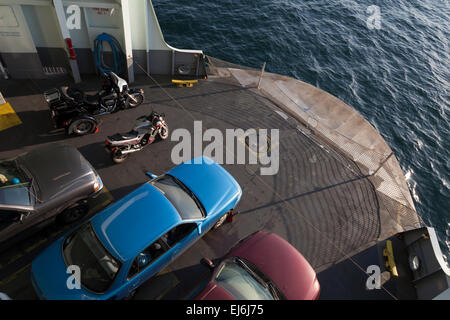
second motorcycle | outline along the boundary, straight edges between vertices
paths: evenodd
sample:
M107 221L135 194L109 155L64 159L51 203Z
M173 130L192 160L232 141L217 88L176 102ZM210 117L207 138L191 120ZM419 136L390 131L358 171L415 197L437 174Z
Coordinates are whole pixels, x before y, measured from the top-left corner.
M140 151L147 145L152 143L157 139L166 140L169 135L169 128L165 120L165 115L162 113L152 112L150 115L137 118L135 126L129 133L118 133L112 136L108 136L105 142L106 148L110 151L112 160L116 163L120 163L126 160L130 153Z

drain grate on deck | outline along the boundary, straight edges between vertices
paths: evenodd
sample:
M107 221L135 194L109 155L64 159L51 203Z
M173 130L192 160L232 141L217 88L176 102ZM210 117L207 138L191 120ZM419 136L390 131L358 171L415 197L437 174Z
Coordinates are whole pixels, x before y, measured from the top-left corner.
M62 75L67 74L67 70L63 67L55 67L51 66L49 67L43 67L43 70L44 74L49 76L54 75Z

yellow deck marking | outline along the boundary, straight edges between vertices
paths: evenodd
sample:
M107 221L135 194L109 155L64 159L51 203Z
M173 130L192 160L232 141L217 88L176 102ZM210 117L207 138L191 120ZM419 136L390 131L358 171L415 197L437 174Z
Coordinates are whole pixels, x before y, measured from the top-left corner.
M194 84L198 82L198 80L182 80L172 79L172 83L176 84L179 87L192 87L193 85Z
M0 282L0 286L1 286L5 285L9 283L15 279L16 279L19 274L23 272L28 268L29 268L31 264L28 264L26 265L15 272L11 275L5 279L1 281Z
M47 239L41 239L41 240L34 244L26 248L25 251L28 253L35 249L37 247L41 244L47 241Z
M23 256L23 253L19 253L17 254L12 258L8 261L7 265L8 265L14 262L19 259L19 258Z
M1 270L11 264L18 260L20 258L24 256L24 253L22 252L20 252L18 253L8 260L5 265L0 264L0 270Z
M170 279L171 283L164 288L166 289L162 291L159 296L156 297L156 300L160 300L172 289L177 286L180 282L179 278L175 276L175 275L172 270L171 272L170 272L166 274Z
M5 103L5 104L0 105L0 131L4 130L17 125L21 124L22 122L9 103Z

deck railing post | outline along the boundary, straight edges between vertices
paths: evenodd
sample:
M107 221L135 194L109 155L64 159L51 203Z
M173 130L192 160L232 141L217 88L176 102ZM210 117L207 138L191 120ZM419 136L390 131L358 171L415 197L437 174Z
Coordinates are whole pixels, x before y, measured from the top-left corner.
M57 18L63 39L64 39L69 53L70 54L69 59L69 63L75 83L80 83L81 79L78 64L76 58L74 49L72 45L72 42L69 30L68 31L65 15L65 13L62 0L53 0L53 2Z
M122 18L124 38L125 47L126 63L128 79L128 83L133 83L134 81L133 53L132 47L131 32L131 21L132 17L130 13L130 4L129 0L121 0L122 14Z
M258 89L259 91L260 87L263 75L265 70L266 62L263 63L265 64L263 64L259 80L258 85Z

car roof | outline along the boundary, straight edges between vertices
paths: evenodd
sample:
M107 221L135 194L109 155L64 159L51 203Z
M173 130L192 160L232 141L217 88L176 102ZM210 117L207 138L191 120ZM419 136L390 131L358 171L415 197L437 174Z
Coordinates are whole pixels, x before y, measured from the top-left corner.
M95 180L95 171L90 164L76 148L70 145L58 143L52 143L52 144L41 146L21 155L16 159L28 170L37 184L39 191L38 196L40 200L44 202L57 197L61 197L74 190L73 186L77 182L84 185L87 185Z
M181 222L181 217L173 206L162 193L150 184L146 183L135 190L123 198L109 206L96 215L91 221L93 227L97 235L108 251L124 262L134 258L139 253L162 235L173 227Z

